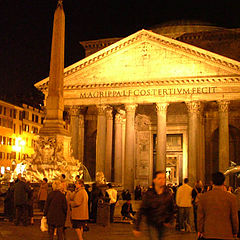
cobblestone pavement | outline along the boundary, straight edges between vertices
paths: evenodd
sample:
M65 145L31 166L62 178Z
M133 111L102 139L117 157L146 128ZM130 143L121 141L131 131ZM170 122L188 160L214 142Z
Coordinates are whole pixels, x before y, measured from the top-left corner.
M135 239L142 240L148 240L148 237L145 236L146 232L143 232L142 236L138 238L135 238L132 233L132 225L128 224L119 223L115 223L105 227L99 226L95 224L90 224L90 231L84 234L84 240L121 240L119 239L127 240L131 240ZM11 223L5 222L0 222L0 240L47 240L48 238L47 233L42 233L40 230L40 225L41 224L37 223L33 226L26 226L28 227L20 226L15 226ZM196 234L192 233L185 233L175 232L166 239L168 240L196 240ZM66 230L67 240L77 240L77 237L73 229Z

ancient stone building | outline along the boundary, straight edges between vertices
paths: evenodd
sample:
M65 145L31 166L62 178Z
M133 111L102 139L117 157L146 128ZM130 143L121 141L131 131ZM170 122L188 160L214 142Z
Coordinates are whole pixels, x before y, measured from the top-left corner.
M184 177L189 177L192 184L198 179L209 182L211 173L217 170L225 171L232 161L240 164L240 54L240 29L227 29L197 22L176 22L156 26L149 30L141 30L124 38L103 39L91 41L81 42L86 51L86 58L64 69L64 106L70 117L73 153L75 157L84 162L93 177L97 171L104 171L107 180L123 184L125 188L133 189L137 184L150 185L154 170L166 170L167 182L180 183ZM34 85L45 94L46 100L48 95L48 77Z

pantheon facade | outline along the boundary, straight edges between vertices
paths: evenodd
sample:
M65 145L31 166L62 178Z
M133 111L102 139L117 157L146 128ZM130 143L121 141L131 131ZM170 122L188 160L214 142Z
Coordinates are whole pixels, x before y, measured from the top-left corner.
M73 155L86 165L94 179L96 172L103 171L106 179L118 183L131 190L138 184L145 186L151 184L154 170L166 170L167 182L180 184L186 176L192 184L198 179L208 184L212 172L219 170L224 171L230 166L230 160L240 165L240 33L240 29L229 29L218 27L209 24L194 22L174 22L153 27L148 30L141 30L127 37L95 40L81 42L86 52L85 58L64 69L64 106L69 115L72 140ZM44 93L46 100L48 93L48 77L34 85Z

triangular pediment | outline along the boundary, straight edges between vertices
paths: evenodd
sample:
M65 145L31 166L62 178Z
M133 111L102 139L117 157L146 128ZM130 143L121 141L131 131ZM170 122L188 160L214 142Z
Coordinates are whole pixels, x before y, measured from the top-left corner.
M236 77L240 76L240 64L239 62L179 41L144 30L142 30L134 34L117 42L106 48L66 68L64 72L64 86L66 87L83 85L138 82L160 81L162 82L177 79L197 79L227 77ZM42 89L47 87L48 77L34 86Z

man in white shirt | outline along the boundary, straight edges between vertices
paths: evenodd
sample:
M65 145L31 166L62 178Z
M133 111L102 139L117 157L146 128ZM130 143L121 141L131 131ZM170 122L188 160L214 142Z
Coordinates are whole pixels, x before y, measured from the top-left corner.
M109 183L107 184L108 188L106 191L110 199L110 221L112 224L114 216L114 211L117 200L117 190L113 188L111 183Z
M179 209L179 217L180 231L191 231L190 222L190 211L192 207L192 192L193 188L188 185L188 178L185 178L184 180L184 184L180 187L178 189L176 195L176 203Z

